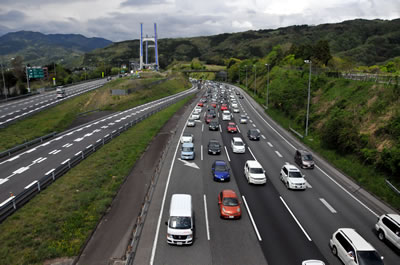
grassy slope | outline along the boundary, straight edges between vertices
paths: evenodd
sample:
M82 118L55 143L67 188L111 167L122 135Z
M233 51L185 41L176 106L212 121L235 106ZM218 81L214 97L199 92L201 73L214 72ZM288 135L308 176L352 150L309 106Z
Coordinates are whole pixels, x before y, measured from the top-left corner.
M0 225L0 264L41 264L46 260L61 257L69 257L76 256L87 238L95 227L99 219L106 210L110 204L124 178L128 174L135 162L167 120L191 98L187 98L152 116L128 130L78 165L33 199L26 205Z
M6 128L0 130L0 150L5 150L23 142L45 135L54 131L60 132L68 128L79 114L87 111L99 109L103 110L120 111L166 96L182 91L190 86L187 80L181 75L175 75L169 80L159 85L148 88L144 90L139 90L127 96L118 96L110 97L109 89L122 87L135 89L137 83L145 82L149 79L136 80L132 80L125 78L109 82L103 87L91 92L89 92L62 103L50 109L41 112L35 115L11 125Z
M389 188L384 181L388 178L395 182L394 177L382 172L374 166L367 163L358 154L348 151L344 153L326 147L322 140L321 132L335 109L341 109L352 115L352 122L358 133L365 142L365 146L373 150L381 150L385 147L390 148L399 140L389 134L377 133L387 126L392 116L400 111L400 104L395 87L369 82L364 82L313 76L312 87L313 92L310 115L309 137L302 140L308 145L368 190L383 199L397 209L400 209L400 197ZM274 69L271 73L270 93L268 114L286 129L290 126L304 135L304 126L306 105L307 75ZM260 97L255 98L259 104L265 105L266 85L264 80L258 80L257 85ZM295 106L288 111L282 108L282 104L291 104ZM253 82L249 82L248 94L253 96ZM299 92L301 87L305 89Z

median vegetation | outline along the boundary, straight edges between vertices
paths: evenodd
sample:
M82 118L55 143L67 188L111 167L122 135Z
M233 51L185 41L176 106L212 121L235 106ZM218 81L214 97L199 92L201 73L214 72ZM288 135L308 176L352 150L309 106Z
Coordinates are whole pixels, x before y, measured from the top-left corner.
M50 133L54 131L61 132L69 128L78 117L83 113L89 112L86 116L94 113L89 111L122 111L163 97L177 93L189 88L190 84L182 74L177 74L162 76L150 73L145 75L140 79L121 78L109 82L101 88L95 90L65 101L57 106L41 112L18 122L0 130L0 137L2 140L0 143L0 151L3 151L14 146L36 138ZM132 93L125 96L112 96L110 90L116 88L131 89ZM148 85L161 78L166 80L155 85Z
M141 122L119 136L82 162L34 198L26 205L0 224L0 264L42 264L46 260L64 257L72 257L77 256L85 241L95 228L99 220L110 205L124 179L129 173L136 160L139 158L153 138L163 126L191 97L188 97Z

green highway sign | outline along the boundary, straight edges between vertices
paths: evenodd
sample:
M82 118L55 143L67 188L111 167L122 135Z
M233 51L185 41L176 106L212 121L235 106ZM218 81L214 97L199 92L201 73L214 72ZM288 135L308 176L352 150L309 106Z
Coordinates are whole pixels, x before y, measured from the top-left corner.
M30 79L37 79L44 78L44 72L42 68L38 67L29 67L28 70L28 75Z

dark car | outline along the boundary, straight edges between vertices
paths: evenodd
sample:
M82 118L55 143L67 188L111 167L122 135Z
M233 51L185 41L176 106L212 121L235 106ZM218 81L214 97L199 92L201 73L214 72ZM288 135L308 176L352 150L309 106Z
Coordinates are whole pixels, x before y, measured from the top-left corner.
M219 142L217 140L211 139L208 144L208 154L212 154L217 155L215 154L220 154L221 150L221 146Z
M257 129L249 129L247 133L248 138L251 140L260 140L260 131Z
M230 179L230 170L227 165L227 163L223 160L216 160L212 165L212 171L213 179L216 181L229 181Z
M239 97L239 99L243 99L244 98L242 94L240 94Z
M209 124L209 130L215 131L219 129L219 125L218 121L212 120Z
M310 152L303 150L296 150L294 158L295 162L302 168L306 168L313 169L315 164L313 158L312 154Z
M215 119L216 115L216 112L214 108L211 108L209 111L209 115L212 115Z

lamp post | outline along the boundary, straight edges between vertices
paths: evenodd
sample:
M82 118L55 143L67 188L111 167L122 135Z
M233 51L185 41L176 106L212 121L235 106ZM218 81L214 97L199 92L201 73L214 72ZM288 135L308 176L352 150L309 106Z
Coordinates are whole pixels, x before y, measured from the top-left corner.
M247 68L248 70L247 64L245 68L246 68L246 90L247 88Z
M255 68L254 75L254 79L255 77L254 82L255 82L254 89L254 95L253 93L254 97L256 93L256 65L254 65L254 70Z
M239 64L239 87L240 85L240 78L241 66Z
M311 67L312 61L310 60L305 60L304 62L308 64L309 64L309 74L308 91L307 107L306 122L305 136L308 136L308 129L309 115L310 99L310 90L311 74Z
M6 101L7 99L6 87L5 80L3 66L2 62L1 65L2 76L3 82L3 89L5 97Z
M265 64L267 67L267 86L266 101L266 109L268 109L269 95L269 64Z

